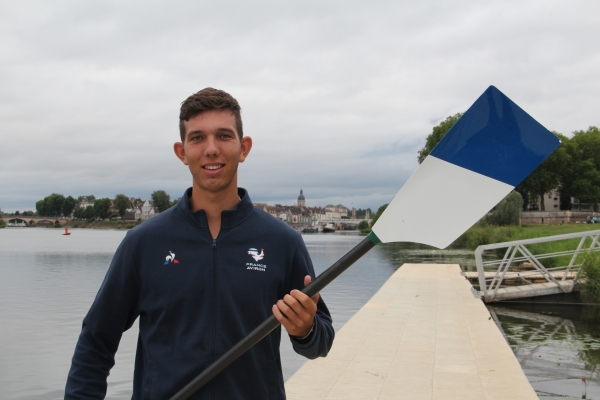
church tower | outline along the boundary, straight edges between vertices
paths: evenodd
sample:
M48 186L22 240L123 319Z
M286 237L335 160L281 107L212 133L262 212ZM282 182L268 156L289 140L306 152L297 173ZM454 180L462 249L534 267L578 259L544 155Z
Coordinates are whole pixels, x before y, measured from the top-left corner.
M300 193L300 194L298 198L297 203L298 207L305 207L305 198L303 194L303 190L301 188Z

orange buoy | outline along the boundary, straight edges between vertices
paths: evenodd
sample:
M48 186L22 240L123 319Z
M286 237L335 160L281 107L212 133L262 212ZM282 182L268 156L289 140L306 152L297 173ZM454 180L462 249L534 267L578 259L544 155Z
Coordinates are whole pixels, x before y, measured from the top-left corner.
M71 233L69 232L67 227L65 227L65 233L64 231L63 235L70 235Z

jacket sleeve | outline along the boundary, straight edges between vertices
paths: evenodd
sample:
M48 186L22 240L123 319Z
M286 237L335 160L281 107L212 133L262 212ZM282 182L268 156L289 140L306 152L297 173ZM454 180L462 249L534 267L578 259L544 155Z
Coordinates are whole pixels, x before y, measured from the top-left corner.
M126 237L118 248L105 278L88 313L84 318L82 328L75 350L65 389L65 399L105 399L107 387L107 377L115 362L114 358L123 332L130 328L139 314L138 308L139 278Z
M326 305L321 295L317 305L317 312L315 316L313 329L307 338L301 339L291 336L290 339L295 352L307 358L312 359L326 356L331 348L334 339L335 333L332 323L332 318ZM300 242L294 258L291 277L292 287L300 290L304 288L304 277L309 274L314 281L315 275L313 265L303 240L300 237Z

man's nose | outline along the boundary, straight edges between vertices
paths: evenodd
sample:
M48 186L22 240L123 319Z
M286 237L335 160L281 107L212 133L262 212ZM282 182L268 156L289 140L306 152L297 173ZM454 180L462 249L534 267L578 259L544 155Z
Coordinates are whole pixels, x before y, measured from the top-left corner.
M217 156L221 153L220 152L217 140L213 137L209 136L206 141L206 145L205 150L204 152L206 156Z

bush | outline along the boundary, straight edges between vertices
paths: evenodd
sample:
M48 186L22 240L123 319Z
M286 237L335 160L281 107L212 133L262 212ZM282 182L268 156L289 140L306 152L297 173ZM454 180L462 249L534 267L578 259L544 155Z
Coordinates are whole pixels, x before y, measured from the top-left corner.
M0 219L0 229L3 228L7 227L6 226L6 222L2 219Z
M465 244L466 248L473 249L477 248L478 246L487 244L492 243L491 232L490 230L483 228L476 227L467 235Z
M600 253L594 252L590 252L583 258L582 266L580 271L581 275L579 281L581 289L581 297L585 302L592 303L600 303Z
M484 217L482 221L483 224L501 226L516 225L520 225L521 215L523 204L523 200L521 194L515 191L510 192L504 199L500 201L493 211Z

